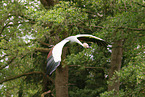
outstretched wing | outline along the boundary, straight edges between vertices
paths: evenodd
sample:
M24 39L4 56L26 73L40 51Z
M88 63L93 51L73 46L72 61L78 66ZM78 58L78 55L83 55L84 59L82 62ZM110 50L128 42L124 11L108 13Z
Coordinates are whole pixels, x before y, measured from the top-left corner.
M45 73L51 75L52 72L56 70L56 68L60 65L61 59L62 50L64 45L68 42L69 42L69 40L65 40L67 39L63 40L54 46L50 52L49 53L47 59L47 65L46 70L48 71Z
M108 43L106 42L102 39L92 35L84 34L79 34L81 35L76 35L77 38L82 41L91 42L97 43L100 47L101 46L107 47Z

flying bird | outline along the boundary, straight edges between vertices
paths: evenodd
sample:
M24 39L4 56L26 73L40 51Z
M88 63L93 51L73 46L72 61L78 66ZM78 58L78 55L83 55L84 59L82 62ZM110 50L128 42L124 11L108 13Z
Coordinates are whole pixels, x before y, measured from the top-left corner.
M86 34L78 34L80 35L71 36L66 38L60 42L58 43L52 48L47 57L47 65L46 70L47 70L46 74L51 75L52 73L52 71L53 73L60 64L61 60L61 58L62 50L65 44L69 42L75 42L79 44L83 47L85 48L89 48L89 45L87 43L83 43L80 41L93 42L98 44L98 46L102 46L107 47L108 43L106 42L102 39L92 35Z

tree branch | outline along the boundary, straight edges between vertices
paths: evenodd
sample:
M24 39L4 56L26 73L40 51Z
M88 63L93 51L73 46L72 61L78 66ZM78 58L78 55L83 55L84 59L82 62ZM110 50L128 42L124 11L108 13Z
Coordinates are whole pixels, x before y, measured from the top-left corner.
M135 28L123 27L112 26L109 28L111 28L124 29L136 31L145 31L145 29L139 28ZM96 28L104 29L103 28L107 29L106 28L106 27L99 26L95 26L89 25Z
M1 35L3 31L9 24L9 23L10 22L6 23L6 25L2 27L1 32L0 30L0 35Z
M134 28L122 27L118 27L118 29L124 29L136 31L145 31L145 29L139 28ZM116 28L114 25L112 28Z
M35 48L35 51L45 52L47 53L52 49L46 48ZM10 59L8 61L6 65L0 67L0 70L4 69L4 68L13 62L16 57L17 56L13 57ZM5 55L2 57L0 57L0 60L6 57L7 56L9 55ZM25 57L27 55L23 55L21 58Z
M40 74L45 75L45 73L37 71L35 71L33 72L25 73L12 77L5 78L4 80L0 81L0 85L1 84L5 82L13 80L21 77L26 76L33 74Z
M92 69L99 69L97 68L105 69L102 67L85 67L83 68ZM68 65L71 67L81 67L81 65Z
M35 48L35 51L46 52L48 52L52 49L46 48Z
M47 94L51 93L51 90L47 91L41 94L41 97L43 97ZM53 94L52 96L54 96Z
M12 57L5 66L0 67L0 71L1 70L13 62L16 57Z
M4 26L3 26L0 32L0 36L1 35L5 28L11 26L19 25L20 24L26 23L28 22L23 22L15 24L9 24L9 22Z
M132 2L143 7L145 7L145 5L141 4L138 2Z
M4 54L1 58L0 56L0 60L4 59L7 55L8 57L7 53L5 56Z
M35 20L33 20L29 18L27 18L27 17L23 15L19 15L19 16L28 20L30 20L28 22L24 22L15 24L8 24L13 21L9 21L8 23L5 23L7 24L3 26L0 32L0 36L1 35L4 29L9 26L20 25L18 24L28 23L35 24ZM11 14L13 15L8 15L6 19L12 16L16 16L16 14Z
M50 47L51 45L47 43L40 41L39 42L40 44Z

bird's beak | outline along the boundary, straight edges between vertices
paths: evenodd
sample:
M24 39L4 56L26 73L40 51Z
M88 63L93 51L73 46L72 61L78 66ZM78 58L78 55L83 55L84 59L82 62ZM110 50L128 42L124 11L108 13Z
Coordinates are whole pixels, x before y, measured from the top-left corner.
M89 46L87 46L86 49L88 48L92 48Z

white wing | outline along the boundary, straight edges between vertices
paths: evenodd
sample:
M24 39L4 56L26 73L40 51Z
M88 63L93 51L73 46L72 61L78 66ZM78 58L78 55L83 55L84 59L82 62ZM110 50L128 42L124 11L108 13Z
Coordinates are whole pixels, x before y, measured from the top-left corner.
M92 35L86 34L80 34L75 36L78 38L76 39L88 42L92 42L96 43L100 46L102 46L107 47L108 43L102 39L98 37Z
M60 64L61 60L61 56L63 47L69 40L63 39L65 40L63 40L54 46L52 50L52 54L51 55L51 51L49 57L47 59L47 65L46 70L48 71L45 73L51 75L53 71L57 70L56 69Z
M52 55L54 58L55 63L56 62L61 61L61 57L63 46L70 40L65 40L67 39L63 40L54 46L53 50L52 51Z
M89 37L100 40L104 40L100 38L92 35L86 34L79 34L75 36L78 37Z

